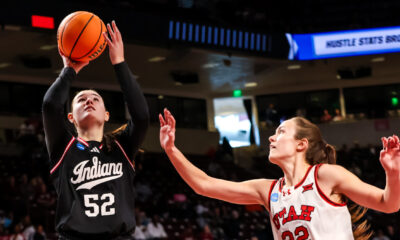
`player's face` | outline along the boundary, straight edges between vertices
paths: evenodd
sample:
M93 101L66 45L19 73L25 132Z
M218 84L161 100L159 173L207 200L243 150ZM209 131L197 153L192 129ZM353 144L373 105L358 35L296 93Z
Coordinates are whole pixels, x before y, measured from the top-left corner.
M79 127L86 128L90 127L92 124L96 124L101 125L109 119L109 114L106 110L102 97L96 92L92 90L85 90L78 93L73 100L72 107L72 113L68 117L72 123Z
M296 154L297 141L294 137L296 132L296 123L292 120L287 120L282 123L276 130L275 134L269 137L270 147L269 155L269 159L272 163L276 163L282 160L292 157Z

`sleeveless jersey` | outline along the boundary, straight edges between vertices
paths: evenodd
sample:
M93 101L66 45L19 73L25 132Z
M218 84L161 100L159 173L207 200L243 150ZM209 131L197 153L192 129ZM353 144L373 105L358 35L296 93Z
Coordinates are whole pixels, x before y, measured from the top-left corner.
M302 180L296 186L286 187L284 181L284 176L273 183L269 192L270 218L275 240L350 240L354 240L352 229L351 217L346 204L341 204L331 201L322 191L318 186L317 175L318 169L320 165L311 166Z
M61 157L58 161L50 161L54 164L51 169L51 177L59 198L56 214L57 230L62 236L71 239L111 239L122 234L128 234L134 231L135 226L134 205L134 198L135 198L133 181L135 173L134 166L119 142L115 139L115 148L109 153L103 152L103 147L98 141L91 141L87 142L80 138L72 137L66 147Z

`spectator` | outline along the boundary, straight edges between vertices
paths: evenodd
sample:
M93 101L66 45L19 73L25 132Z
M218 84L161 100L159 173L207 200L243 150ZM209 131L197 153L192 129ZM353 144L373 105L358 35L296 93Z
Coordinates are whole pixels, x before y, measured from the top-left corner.
M304 117L305 119L306 115L306 109L301 107L302 108L298 108L296 111L296 116L300 117Z
M140 202L146 202L153 193L149 185L149 183L141 181L138 181L136 187L137 196L137 200Z
M146 230L146 226L143 224L142 217L144 216L144 212L143 214L137 206L135 209L135 211L136 227L134 232L132 235L133 238L137 240L145 240L146 238L145 234ZM147 222L146 223L147 225Z
M333 121L342 121L344 119L339 109L336 108L335 111L335 115L332 120Z
M3 211L0 211L0 225L4 225L2 226L6 229L8 228L13 224L14 214L13 212L9 212L8 215Z
M200 234L200 235L199 239L202 240L213 240L213 235L211 233L210 227L207 225L206 224L203 228L203 230Z
M147 216L146 212L139 210L141 209L135 208L138 210L135 210L135 214L136 214L138 215L134 217L137 218L137 222L136 223L140 225L143 225L144 227L148 227L146 226L150 223L150 219Z
M223 137L222 142L222 144L218 145L215 155L216 160L220 162L229 163L233 162L233 150L227 138L225 137Z
M154 215L151 222L147 225L147 236L151 239L166 239L167 237L167 235L162 224L160 223L158 215Z
M222 142L222 149L224 152L225 153L231 155L233 158L233 150L227 138L225 137L223 137Z
M390 240L384 233L382 229L379 229L376 234L376 236L371 240Z
M388 225L387 228L388 238L389 236L390 240L400 240L400 232L395 230L395 229L392 225Z
M223 218L223 215L221 211L221 208L217 206L218 207L213 208L213 212L212 216L210 220L210 223L212 234L216 239L225 239L225 232L223 228L223 224L224 222L222 218Z
M200 227L204 227L207 223L207 221L205 217L204 216L208 213L209 209L204 205L206 204L202 204L201 201L198 201L197 206L196 204L195 209L197 214L197 218L196 220L198 224Z
M135 231L132 235L132 237L136 240L145 240L146 238L145 234L144 233L143 229L144 229L146 228L142 225L137 224L135 230Z
M4 190L6 192L4 192L7 196L9 198L12 200L19 196L19 189L16 184L16 181L15 176L10 176L8 179L8 184Z
M187 226L184 231L182 235L181 236L181 240L195 240L195 236L194 236L192 227L188 226Z
M37 139L35 133L35 128L33 124L30 121L26 120L25 122L20 125L18 138L17 139L17 143L19 143L22 148L22 152L23 156L27 156L32 150L33 148L37 143Z
M208 207L204 206L207 204L202 204L201 200L200 202L199 200L196 206L195 205L196 209L196 213L199 215L203 215L202 214L207 212L209 211Z
M10 237L7 231L7 229L6 231L1 223L0 226L0 240L9 240L9 236Z
M23 138L27 136L31 137L32 136L35 134L35 127L30 121L26 120L20 125L19 130L19 139Z
M34 235L33 236L32 240L46 240L46 238L47 240L46 235L44 231L43 226L39 224L36 229L36 231Z
M47 186L43 183L41 183L40 192L37 197L37 202L38 206L42 207L44 210L47 209L52 206L55 202L55 197L50 194L52 193L48 193L47 190Z
M23 233L24 239L27 240L32 240L33 238L34 232L35 234L35 229L31 222L31 219L29 215L26 215L24 218L22 223L24 228Z
M23 196L23 199L27 200L29 197L26 190L29 182L28 181L28 177L26 173L22 174L22 175L20 179L19 186L19 193L20 191L22 198Z
M328 110L326 109L324 109L323 112L323 114L320 119L321 123L326 123L331 121L332 120L332 116L330 115Z
M14 233L10 236L9 240L25 240L23 234L21 233L22 229L22 228L21 224L16 224L14 228Z
M274 107L274 104L270 103L267 109L266 110L266 122L268 127L274 126L275 125L279 123L279 120L277 112Z

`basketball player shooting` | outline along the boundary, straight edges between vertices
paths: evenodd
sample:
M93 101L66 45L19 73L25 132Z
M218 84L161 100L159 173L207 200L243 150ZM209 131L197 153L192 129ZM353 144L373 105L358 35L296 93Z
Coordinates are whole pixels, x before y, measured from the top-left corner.
M110 113L105 109L105 105L100 94L93 90L84 90L77 93L71 102L71 111L66 117L64 110L72 82L76 80L77 75L89 62L72 61L60 52L64 67L59 76L45 94L43 102L43 117L47 148L49 155L51 168L50 173L52 182L58 195L58 202L56 212L56 229L61 239L132 239L131 234L135 228L134 203L135 193L133 181L135 174L135 165L134 158L143 140L148 127L149 115L144 95L125 61L122 37L114 21L107 25L110 38L104 32L104 36L109 47L109 56L124 96L131 118L127 124L110 134L104 134L104 124L110 119ZM70 132L71 126L74 130Z
M369 237L364 233L353 235L351 217L344 198L348 198L362 206L386 213L392 213L398 211L400 207L400 145L398 136L382 138L383 148L380 154L380 162L386 173L386 189L380 189L364 182L344 168L335 164L336 160L335 148L323 141L319 128L304 118L296 117L283 122L276 130L275 134L269 137L270 146L269 161L277 165L283 170L284 176L278 180L268 179L259 179L241 182L228 181L211 177L193 165L179 150L175 145L175 120L172 114L165 108L163 116L159 114L160 126L160 142L171 162L182 178L197 194L237 204L261 204L269 211L274 239L293 240L309 239L320 240L330 240L365 239Z

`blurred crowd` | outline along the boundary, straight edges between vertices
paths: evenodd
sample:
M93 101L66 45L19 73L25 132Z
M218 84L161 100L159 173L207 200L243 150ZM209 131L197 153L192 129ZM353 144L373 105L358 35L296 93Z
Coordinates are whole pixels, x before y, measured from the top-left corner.
M164 154L144 152L139 154L136 159L137 176L135 180L136 192L136 214L137 228L133 235L135 239L180 239L184 240L197 239L205 240L214 239L252 239L273 239L268 214L262 206L256 205L243 206L231 204L197 195L187 186L174 169ZM54 219L56 200L56 193L49 181L49 172L48 159L43 140L43 134L41 129L26 121L21 128L16 138L16 143L22 151L20 155L12 156L5 154L0 154L0 184L2 192L0 196L0 240L58 239L55 232ZM254 166L250 169L244 169L234 164L232 149L222 144L203 156L187 156L194 164L212 176L235 181L241 181L259 177L270 178L278 178L283 175L277 167L268 162L266 153L262 156L253 158ZM338 150L338 163L352 171L363 180L381 188L385 188L385 175L378 159L380 148L373 145L362 147L355 143L352 147L344 145ZM369 210L365 216L374 232L374 239L378 240L382 239L399 240L400 236L398 223L400 219L399 213L389 215Z

